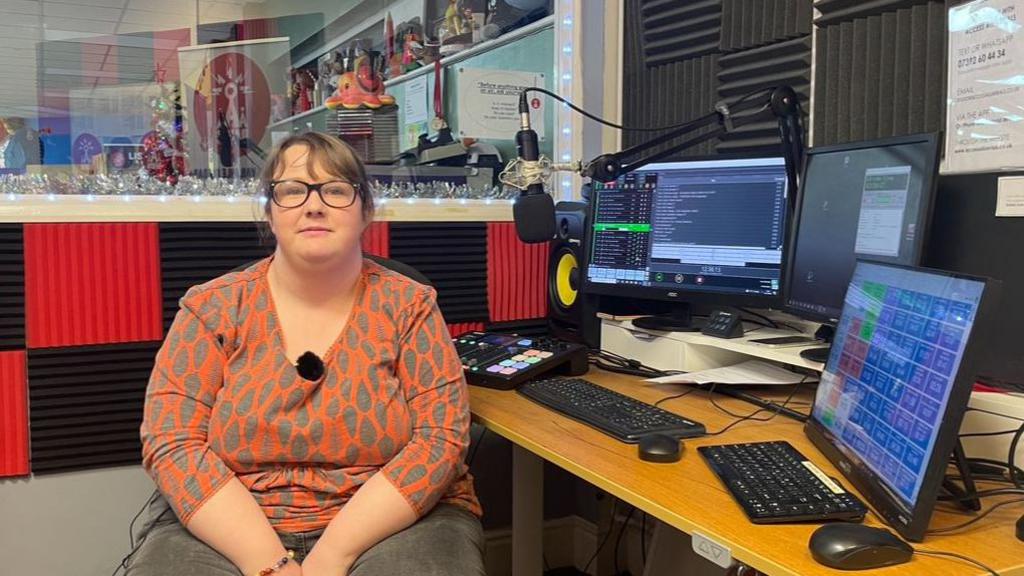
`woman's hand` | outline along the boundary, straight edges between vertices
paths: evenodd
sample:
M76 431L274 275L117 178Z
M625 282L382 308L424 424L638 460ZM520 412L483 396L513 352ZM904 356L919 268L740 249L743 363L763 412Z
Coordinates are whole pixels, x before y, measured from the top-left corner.
M306 557L302 565L302 576L347 576L350 568L355 560L342 554L334 553L318 543Z

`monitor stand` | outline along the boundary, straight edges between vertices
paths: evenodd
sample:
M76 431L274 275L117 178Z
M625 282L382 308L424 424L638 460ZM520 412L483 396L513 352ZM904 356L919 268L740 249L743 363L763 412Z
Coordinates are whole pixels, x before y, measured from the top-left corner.
M815 333L815 338L829 345L828 346L809 348L801 351L800 355L803 359L814 362L824 363L827 361L831 351L831 345L833 341L835 333L835 327L828 324L822 324Z
M961 440L958 439L954 447L952 458L954 463L961 478L962 487L953 482L948 476L943 479L942 486L949 494L955 498L954 503L969 511L980 511L982 508L970 467L966 458Z
M651 316L645 316L637 318L632 321L633 325L639 328L658 331L675 332L696 332L700 331L700 327L693 324L693 317L691 313L691 308L689 304L675 305L670 313Z

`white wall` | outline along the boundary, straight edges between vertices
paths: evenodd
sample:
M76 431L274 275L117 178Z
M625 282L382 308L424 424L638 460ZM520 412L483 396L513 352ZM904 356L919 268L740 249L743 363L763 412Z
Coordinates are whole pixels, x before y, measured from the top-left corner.
M109 576L129 549L128 527L131 520L150 496L155 486L139 466L52 475L27 479L0 481L0 573L8 575L57 576Z

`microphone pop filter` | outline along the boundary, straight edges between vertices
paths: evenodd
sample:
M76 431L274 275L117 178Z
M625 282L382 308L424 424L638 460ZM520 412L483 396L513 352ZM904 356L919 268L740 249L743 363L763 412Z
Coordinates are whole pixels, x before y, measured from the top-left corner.
M556 228L554 204L552 197L547 194L531 194L518 197L513 206L513 214L517 235L523 243L543 243L551 241L555 235Z

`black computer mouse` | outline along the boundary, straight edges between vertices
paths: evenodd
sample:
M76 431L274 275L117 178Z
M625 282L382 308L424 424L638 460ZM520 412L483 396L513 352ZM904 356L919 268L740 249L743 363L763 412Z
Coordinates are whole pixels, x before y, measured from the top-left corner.
M842 570L858 570L871 569L900 564L910 561L914 551L912 547L890 531L885 529L850 523L837 523L823 526L815 531L809 540L809 547L813 557L819 564Z
M669 463L676 462L681 458L682 446L678 438L662 434L650 434L641 438L638 446L639 456L641 460L660 463Z

